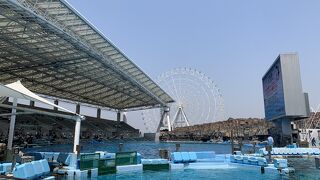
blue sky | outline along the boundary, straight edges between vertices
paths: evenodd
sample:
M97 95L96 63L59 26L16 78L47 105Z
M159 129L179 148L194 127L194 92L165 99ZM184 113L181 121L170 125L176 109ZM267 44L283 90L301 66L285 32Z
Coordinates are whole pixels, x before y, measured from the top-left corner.
M320 85L318 79L320 75L320 1L312 0L305 1L291 0L270 0L266 1L246 0L239 1L235 0L163 0L159 1L141 0L106 0L102 1L74 0L67 1L92 23L118 47L150 76L155 78L164 72L176 67L190 67L200 70L212 78L222 91L225 101L226 117L264 117L261 77L273 62L279 53L292 52L298 52L300 59L303 88L309 95L311 107L316 107L320 102Z

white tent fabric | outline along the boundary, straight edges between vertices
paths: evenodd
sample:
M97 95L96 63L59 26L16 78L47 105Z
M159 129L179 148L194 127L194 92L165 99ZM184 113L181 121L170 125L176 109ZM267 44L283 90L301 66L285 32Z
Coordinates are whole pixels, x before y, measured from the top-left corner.
M20 99L24 99L39 102L43 103L50 106L55 107L67 112L74 114L77 114L69 110L59 106L35 94L22 85L23 84L19 81L13 83L5 85L0 84L0 96L17 98Z

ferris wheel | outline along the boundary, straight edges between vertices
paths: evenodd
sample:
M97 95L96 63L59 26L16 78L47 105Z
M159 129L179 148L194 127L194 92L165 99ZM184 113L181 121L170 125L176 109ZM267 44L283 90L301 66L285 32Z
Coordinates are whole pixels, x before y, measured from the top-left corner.
M171 120L163 121L162 128L174 129L178 127L181 127L214 122L220 120L224 120L224 107L223 98L220 90L216 84L207 76L203 73L194 69L188 68L176 68L160 75L156 80L159 86L170 95L175 101L174 103L168 104L170 111L167 113ZM142 114L142 119L143 119L146 132L156 132L159 128L159 124L161 120L164 109L160 108L156 109L143 110Z

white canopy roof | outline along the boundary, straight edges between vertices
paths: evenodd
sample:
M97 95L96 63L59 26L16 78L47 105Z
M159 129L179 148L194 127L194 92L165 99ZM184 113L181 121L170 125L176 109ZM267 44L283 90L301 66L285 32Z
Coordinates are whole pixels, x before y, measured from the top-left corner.
M17 98L20 99L24 99L32 101L40 102L50 106L58 108L69 113L75 114L77 114L69 110L59 106L35 94L23 86L21 82L19 81L13 83L5 85L0 84L0 96Z

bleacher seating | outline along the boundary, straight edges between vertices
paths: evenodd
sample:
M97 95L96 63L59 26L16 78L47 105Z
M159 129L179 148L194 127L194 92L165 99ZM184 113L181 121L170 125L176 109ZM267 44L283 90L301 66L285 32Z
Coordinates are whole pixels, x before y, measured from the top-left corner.
M318 148L293 148L295 147L289 148L285 147L283 148L273 148L271 152L272 155L288 155L286 156L295 155L320 155L320 149ZM259 153L263 155L268 155L268 152L264 149L266 148L261 148L260 150L259 148Z
M171 160L175 163L184 163L201 162L213 162L217 160L216 157L215 152L211 151L206 151L202 152L175 152L171 153Z
M25 163L17 166L16 167L13 172L13 176L16 178L22 179L26 179L39 178L44 175L47 175L50 171L49 165L47 160L43 159L38 161L33 161L29 163Z
M245 164L255 165L262 166L267 166L268 163L267 162L266 158L262 157L251 156L241 155L231 155L230 158L230 162L234 163Z

